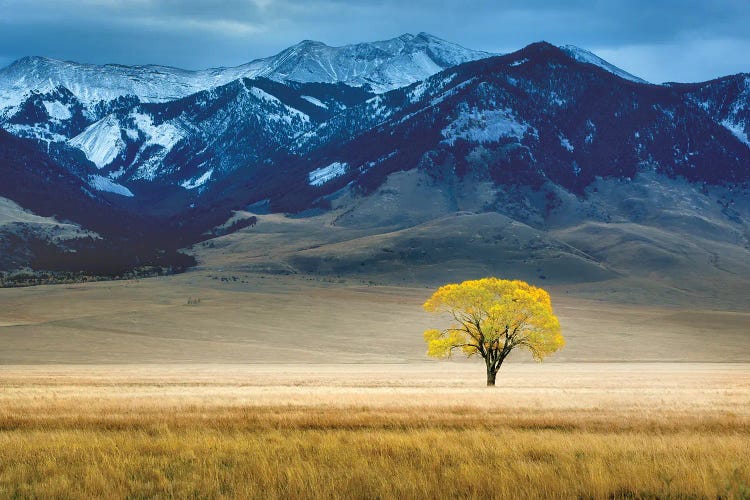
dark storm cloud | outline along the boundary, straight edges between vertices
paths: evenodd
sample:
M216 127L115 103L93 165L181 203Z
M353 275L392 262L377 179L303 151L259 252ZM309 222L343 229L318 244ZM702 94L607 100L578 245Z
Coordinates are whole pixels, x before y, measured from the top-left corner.
M746 0L727 0L711 2L673 1L632 1L598 0L559 2L536 0L519 1L333 0L239 0L217 1L177 0L0 0L0 65L27 54L98 63L115 62L127 64L158 63L190 68L239 64L258 57L268 56L302 39L317 39L333 45L388 38L407 32L425 31L469 47L500 52L512 51L534 41L546 40L556 44L574 44L594 51L627 70L653 81L706 79L725 74L750 70L750 29L750 3Z

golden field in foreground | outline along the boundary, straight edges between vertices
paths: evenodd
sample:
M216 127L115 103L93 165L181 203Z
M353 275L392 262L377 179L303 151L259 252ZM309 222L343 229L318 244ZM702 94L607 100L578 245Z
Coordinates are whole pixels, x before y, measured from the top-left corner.
M415 286L371 286L363 280L264 274L244 270L216 248L218 262L181 275L140 280L0 290L0 497L146 498L161 497L351 498L540 497L743 497L750 487L750 314L741 307L721 309L702 302L662 303L641 295L643 281L625 289L621 280L548 287L568 345L543 364L529 363L523 353L513 354L500 371L496 388L487 390L482 362L427 362L422 332L442 323L420 307L434 289Z
M741 497L750 493L750 364L641 363L510 363L502 368L496 389L483 388L483 366L473 363L437 363L332 365L170 365L4 366L0 368L0 497L254 497L259 498L346 497L350 498L543 497Z

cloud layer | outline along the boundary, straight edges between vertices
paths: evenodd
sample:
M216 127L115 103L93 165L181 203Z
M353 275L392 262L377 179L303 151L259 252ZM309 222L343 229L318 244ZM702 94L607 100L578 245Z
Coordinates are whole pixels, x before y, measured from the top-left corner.
M534 41L545 40L557 44L574 44L591 50L626 70L654 82L704 80L727 74L750 71L750 29L750 3L745 0L722 0L710 2L639 0L594 0L561 2L536 0L468 0L458 1L436 0L305 0L0 0L0 66L26 55L38 55L84 62L134 64L157 63L193 69L241 64L255 58L268 56L303 39L315 39L334 45L389 38L407 32L425 31L472 48L498 52L512 51Z

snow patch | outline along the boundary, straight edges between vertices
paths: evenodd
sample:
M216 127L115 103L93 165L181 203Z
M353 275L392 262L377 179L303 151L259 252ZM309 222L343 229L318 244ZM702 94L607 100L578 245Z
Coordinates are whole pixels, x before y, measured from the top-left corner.
M89 177L89 185L97 191L109 192L128 197L133 197L134 195L128 188L120 184L114 182L110 179L99 175L93 175Z
M431 88L434 93L443 89L453 81L458 74L453 73L438 82L428 81L422 82L415 86L408 94L410 102L415 103L423 98L424 94Z
M309 186L320 186L335 178L345 174L348 168L348 164L344 162L334 162L327 166L313 170L308 175Z
M189 179L185 181L180 184L183 188L190 190L197 188L203 185L208 181L209 181L213 173L213 169L211 169L206 172L197 178L193 179Z
M126 146L121 136L121 129L118 121L114 115L109 115L104 118L94 123L88 127L80 134L68 141L68 144L81 150L89 160L95 164L97 168L101 169L113 162L125 149Z
M523 58L525 59L518 60L513 62L509 64L509 66L514 67L520 66L520 65L524 64L530 60L527 58Z
M54 120L61 121L69 120L73 116L68 106L56 101L52 102L47 101L43 101L43 104L47 113L50 118Z
M247 87L243 81L243 85L248 93L249 93L266 104L275 106L277 109L285 111L282 113L266 113L264 118L277 122L283 121L289 125L291 125L293 120L295 117L304 122L309 122L310 119L308 115L300 111L285 104L277 98L270 94L256 87Z
M321 107L328 110L328 106L317 98L310 96L303 95L301 98L306 100L311 103L319 107Z
M496 142L501 138L508 137L514 137L520 140L530 128L528 124L518 121L510 109L490 110L478 110L474 108L470 111L461 113L458 118L441 131L446 143L453 145L456 139L463 139L477 143Z
M367 163L359 167L359 171L363 173L376 166L377 165L382 163L394 157L398 152L397 150L381 157L374 161L367 162Z
M420 100L423 96L427 89L427 85L424 81L413 88L409 93L409 99L411 103L415 103Z
M278 99L272 95L256 87L251 87L246 90L262 101L276 103L281 103Z
M384 105L385 99L379 95L369 99L365 102L370 110L369 115L374 118L385 120L389 118L393 114L393 110L388 106Z
M586 127L589 132L585 138L584 140L586 144L591 144L595 138L596 128L595 124L590 120L587 120Z
M132 128L128 128L124 130L128 138L133 141L138 141L139 137L139 135L138 130L130 129Z
M183 134L178 128L171 124L166 122L159 125L154 125L152 117L148 115L140 113L132 113L131 116L137 127L146 137L146 141L143 146L144 147L153 145L162 147L169 150L181 140L183 139Z
M570 142L569 139L561 134L559 137L560 143L564 148L570 152L573 152L575 148L574 147Z
M151 116L143 113L133 112L128 116L139 132L139 138L142 134L144 140L133 163L139 165L133 178L149 180L154 180L163 166L163 161L175 145L184 139L183 131L171 123L167 122L155 125ZM142 153L150 147L156 147L156 150L149 150L147 158L141 160ZM131 134L126 131L127 136L131 138Z
M434 98L430 102L431 106L435 106L441 103L445 100L457 94L461 90L465 88L475 81L477 77L473 77L469 79L456 85L450 89Z
M675 112L676 111L663 108L661 108L661 110L665 116L669 117L670 121L674 122L675 118Z
M47 124L40 125L38 124L33 125L3 124L2 127L8 132L22 138L28 138L49 143L53 142L57 143L62 142L66 142L68 138L60 134L50 131Z
M740 124L732 122L728 120L723 120L720 124L727 129L736 137L746 145L750 146L750 140L747 134Z

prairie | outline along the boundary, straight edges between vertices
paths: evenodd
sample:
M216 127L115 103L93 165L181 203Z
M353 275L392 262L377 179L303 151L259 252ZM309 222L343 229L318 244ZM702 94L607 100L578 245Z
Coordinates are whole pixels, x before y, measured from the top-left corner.
M608 363L508 364L501 372L501 381L493 391L482 387L481 365L448 362L376 365L220 365L4 366L0 373L0 497L207 497L294 498L473 497L743 497L750 486L750 366L746 364Z
M238 270L211 268L180 275L139 280L42 286L0 290L0 364L230 363L408 363L424 361L426 348L421 335L424 329L439 326L441 319L425 313L420 306L433 290L426 287L371 286L358 280L246 273ZM714 310L706 307L632 304L580 297L578 285L548 286L568 343L550 362L597 361L750 362L750 313L743 310ZM597 284L598 295L606 299L608 282ZM188 304L191 298L200 300L195 304Z
M85 283L0 290L0 497L115 498L193 497L210 498L356 498L683 497L742 498L750 494L750 320L742 294L706 301L715 284L698 291L638 276L598 276L599 281L570 282L550 280L548 286L567 341L567 347L540 365L520 353L511 355L492 390L484 387L484 368L478 361L427 361L421 332L441 322L420 308L434 288L415 282L398 283L376 270L384 248L400 251L411 243L398 231L381 240L347 242L336 227L318 227L289 218L265 216L252 234L232 234L195 249L202 266L182 275L127 281ZM459 259L448 266L453 274L485 273ZM364 268L366 272L336 274L336 265ZM342 260L325 273L316 267L339 255ZM309 272L287 275L290 265L310 266Z

